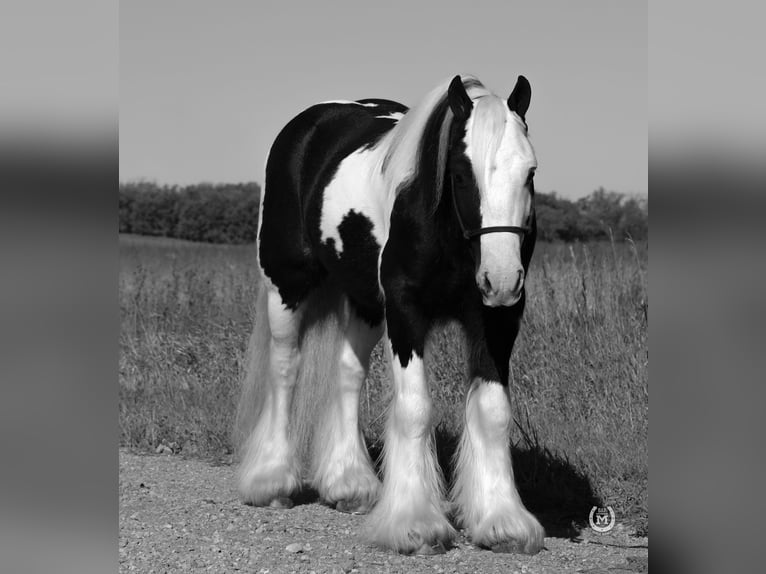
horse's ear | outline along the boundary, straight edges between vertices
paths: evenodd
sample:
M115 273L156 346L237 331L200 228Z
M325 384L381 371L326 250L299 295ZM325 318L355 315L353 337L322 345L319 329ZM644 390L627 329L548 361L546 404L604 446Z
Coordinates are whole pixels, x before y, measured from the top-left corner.
M451 109L456 118L464 122L470 115L473 105L472 101L465 90L461 77L458 75L453 78L448 90L448 101Z
M508 105L510 110L518 114L522 120L525 120L525 115L529 107L531 96L531 87L528 81L523 75L519 75L515 86L508 99Z

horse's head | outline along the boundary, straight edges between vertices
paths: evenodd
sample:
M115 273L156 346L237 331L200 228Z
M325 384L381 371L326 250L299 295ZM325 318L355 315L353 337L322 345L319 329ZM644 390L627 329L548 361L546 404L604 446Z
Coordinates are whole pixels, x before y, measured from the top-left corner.
M486 306L509 306L518 302L522 294L525 277L521 246L531 230L533 211L533 178L537 164L535 153L528 139L525 115L529 105L531 92L529 82L521 75L507 101L486 92L472 100L458 75L449 86L448 102L454 116L451 128L447 172L452 188L453 204L458 221L467 240L472 242L475 262L475 280Z

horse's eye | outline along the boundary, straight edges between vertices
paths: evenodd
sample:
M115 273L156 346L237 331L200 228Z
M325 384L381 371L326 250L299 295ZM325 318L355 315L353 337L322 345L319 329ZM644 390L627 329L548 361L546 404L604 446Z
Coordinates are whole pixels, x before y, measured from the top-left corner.
M464 185L465 181L465 180L462 174L458 173L457 172L454 176L454 178L455 184L462 187Z
M532 170L531 168L528 174L527 183L532 183L535 173L536 170L533 168Z

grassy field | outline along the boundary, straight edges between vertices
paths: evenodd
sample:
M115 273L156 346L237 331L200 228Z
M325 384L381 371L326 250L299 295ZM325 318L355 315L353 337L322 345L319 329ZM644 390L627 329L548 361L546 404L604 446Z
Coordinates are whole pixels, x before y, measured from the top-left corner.
M517 483L529 508L540 515L549 533L570 523L584 524L592 503L612 504L620 522L635 526L642 534L648 530L648 342L647 245L605 243L584 245L538 244L528 280L528 303L521 332L512 357L511 394L516 417L512 438ZM119 420L122 445L148 450L164 444L185 455L220 458L231 453L230 434L245 346L251 329L258 276L253 246L206 245L166 239L120 236L119 295L121 318L119 369ZM456 327L448 325L431 336L429 369L437 408L440 456L446 462L460 428L464 386L460 336ZM381 414L388 395L380 346L375 350L372 370L362 395L361 413L372 452L379 451L383 419Z

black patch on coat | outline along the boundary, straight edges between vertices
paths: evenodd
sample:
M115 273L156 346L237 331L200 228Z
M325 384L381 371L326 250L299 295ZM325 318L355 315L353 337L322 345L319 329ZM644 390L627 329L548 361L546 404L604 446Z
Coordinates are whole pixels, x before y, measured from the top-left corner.
M507 385L509 380L509 362L513 346L519 331L526 298L523 291L519 302L510 307L486 307L478 301L466 305L461 321L465 329L470 343L469 356L469 378L480 377L487 381L496 381L503 385Z
M334 238L329 238L324 244L330 256L326 261L328 268L342 284L356 313L366 322L372 326L380 324L384 317L383 302L378 282L378 261L380 246L372 233L373 225L369 218L351 209L343 218L338 227L338 231L342 241L343 250L338 252Z
M458 211L465 229L478 229L482 227L480 208L480 194L472 165L467 155L465 142L466 130L465 122L454 122L451 128L451 144L447 169L446 188L453 210ZM471 252L477 267L480 262L479 240L471 242ZM459 231L463 233L463 227ZM454 218L458 218L458 213Z

